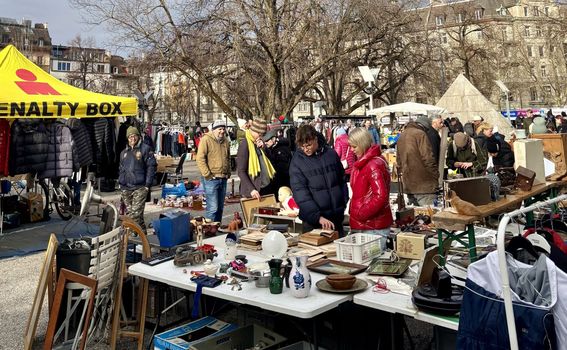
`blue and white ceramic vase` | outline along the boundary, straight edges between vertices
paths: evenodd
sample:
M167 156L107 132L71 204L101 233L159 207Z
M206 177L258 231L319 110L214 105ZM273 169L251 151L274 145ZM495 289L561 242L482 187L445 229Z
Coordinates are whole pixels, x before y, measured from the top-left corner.
M307 268L307 262L308 256L296 256L291 258L292 264L292 268L290 272L289 279L290 293L295 297L300 298L304 298L308 296L312 285L311 277L308 269Z

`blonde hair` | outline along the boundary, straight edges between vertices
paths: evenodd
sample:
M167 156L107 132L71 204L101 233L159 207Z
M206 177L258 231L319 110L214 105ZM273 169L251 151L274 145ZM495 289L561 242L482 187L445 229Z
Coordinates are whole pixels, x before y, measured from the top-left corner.
M478 135L482 134L484 130L489 129L493 129L493 125L492 125L487 122L483 122L477 127L476 132L477 136Z
M349 133L348 141L350 145L354 145L358 148L360 148L364 153L372 146L373 142L372 136L366 128L358 127L354 129Z

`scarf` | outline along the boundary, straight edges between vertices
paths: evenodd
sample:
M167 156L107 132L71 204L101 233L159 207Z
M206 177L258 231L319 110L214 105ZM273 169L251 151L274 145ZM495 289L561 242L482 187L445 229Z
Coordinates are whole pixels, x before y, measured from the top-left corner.
M245 135L249 151L248 168L248 174L253 178L259 175L260 171L260 163L259 158L255 150L255 143L253 138L249 130L245 130ZM262 149L260 149L261 155L262 153L262 158L266 166L267 174L269 179L273 179L276 171Z

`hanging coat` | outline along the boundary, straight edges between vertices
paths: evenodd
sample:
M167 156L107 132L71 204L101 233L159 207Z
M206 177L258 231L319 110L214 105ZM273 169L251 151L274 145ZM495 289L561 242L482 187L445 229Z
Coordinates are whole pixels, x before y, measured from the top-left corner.
M51 178L70 177L73 172L73 141L71 131L62 121L55 121L47 124L48 148L48 152L44 170L38 174L40 179L47 178Z
M93 156L92 145L88 131L82 122L78 119L67 119L67 125L70 128L73 140L74 145L73 150L73 170L78 171L81 167L89 165L93 163Z
M8 161L9 157L10 141L10 127L9 122L5 119L0 119L0 177L7 176L9 175L9 165Z
M9 165L10 175L15 175L20 174L31 173L35 174L44 170L46 165L48 149L48 135L45 126L41 120L25 119L18 119L12 124L11 133L10 148Z
M567 288L567 274L558 269L551 260L542 255L533 267L508 257L508 268L519 348L529 350L548 349L548 341L556 349L565 349L567 345L567 308L565 288ZM510 349L503 299L501 297L502 289L497 251L488 254L485 258L470 265L468 269L466 286L461 309L457 342L457 349Z

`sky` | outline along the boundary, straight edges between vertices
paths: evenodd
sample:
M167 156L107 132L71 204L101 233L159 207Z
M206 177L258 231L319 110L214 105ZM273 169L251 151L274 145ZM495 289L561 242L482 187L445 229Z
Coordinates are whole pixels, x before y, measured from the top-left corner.
M47 23L53 45L66 45L79 33L83 39L91 37L95 40L97 47L107 49L114 53L114 48L110 45L111 41L111 34L102 26L91 26L83 23L80 13L69 5L68 0L0 0L0 17L4 17L16 19L19 23L23 19L28 19L32 21L32 26L36 23Z

